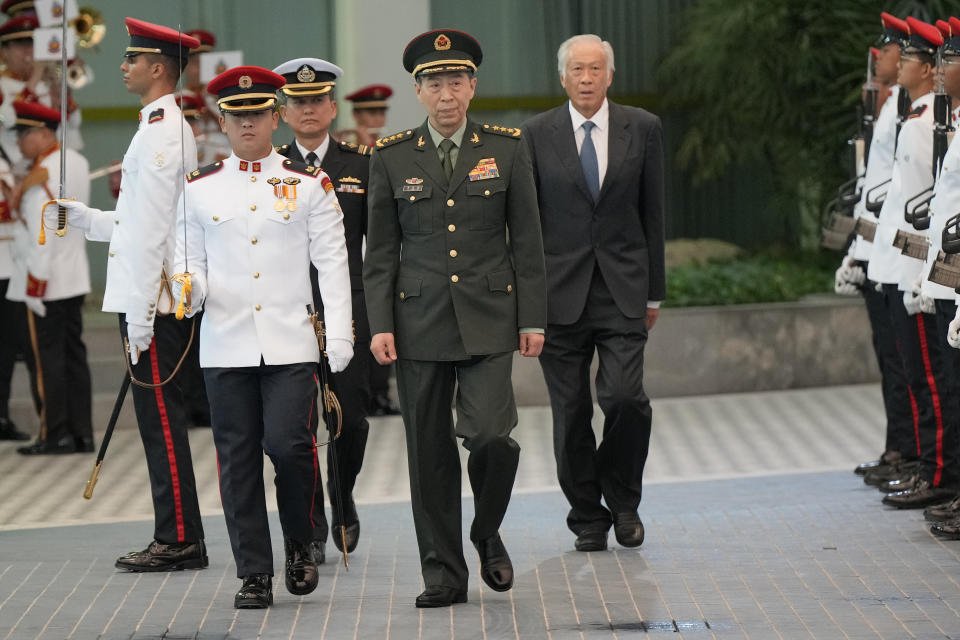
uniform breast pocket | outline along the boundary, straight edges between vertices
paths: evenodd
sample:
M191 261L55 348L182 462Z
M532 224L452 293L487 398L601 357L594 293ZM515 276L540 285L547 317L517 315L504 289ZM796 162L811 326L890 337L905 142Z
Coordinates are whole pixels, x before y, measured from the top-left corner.
M433 208L432 187L424 184L412 185L404 184L396 189L395 194L400 225L404 233L413 234L424 234L432 232L432 212Z
M468 183L466 187L469 223L471 229L477 230L503 227L505 223L506 184L500 179L492 179Z
M233 220L237 217L233 214L223 213L217 213L216 212L207 214L203 222L207 231L215 231Z

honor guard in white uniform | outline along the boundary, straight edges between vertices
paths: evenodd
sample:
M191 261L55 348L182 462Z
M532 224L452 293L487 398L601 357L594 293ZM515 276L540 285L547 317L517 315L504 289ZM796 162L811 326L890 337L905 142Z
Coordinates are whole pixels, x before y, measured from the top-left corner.
M244 583L234 598L236 608L262 608L272 604L273 558L263 484L263 453L274 463L286 559L285 584L289 592L300 596L314 591L319 577L312 548L318 469L311 418L316 413L316 375L320 352L307 307L313 302L309 272L310 263L316 266L326 325L326 349L333 372L343 371L352 356L351 295L342 217L331 180L317 168L285 158L273 149L271 137L278 121L275 92L286 82L283 77L260 67L241 66L218 75L207 87L218 98L221 125L232 143L232 156L191 173L181 201L186 214L177 233L176 294L191 292L188 314L203 306L204 314L200 335L200 357L210 401L213 433L218 457L221 498L238 575Z
M952 416L944 412L946 387L943 381L942 355L936 338L937 324L931 308L922 309L918 283L924 262L901 253L901 247L893 245L899 233L920 234L905 218L904 211L909 201L933 185L933 85L937 70L934 57L944 38L937 28L910 17L907 21L911 35L902 48L899 83L912 99L910 111L902 125L898 138L890 188L881 210L867 274L870 279L882 284L909 386L916 408L914 440L920 467L906 471L897 480L881 487L891 492L883 500L884 504L900 508L922 508L941 501L950 494L943 469L943 449L944 425Z
M161 386L149 388L136 384L131 385L140 434L145 448L155 513L154 541L145 549L119 558L116 566L133 571L157 571L208 566L181 395L174 384L161 384L173 377L177 361L187 348L191 333L190 322L177 322L167 276L172 275L178 199L185 183L183 174L196 168L196 149L191 130L180 114L173 93L190 48L198 45L196 39L168 28L127 17L126 24L131 39L121 68L128 90L141 96L140 124L122 160L122 179L116 211L93 210L80 201L60 200L68 210L68 224L86 232L88 240L110 241L103 311L119 313L121 336L128 341L133 376L137 381Z
M89 200L89 167L84 157L72 150L61 150L55 134L61 119L60 112L35 102L14 102L20 151L34 165L22 184L24 189L18 208L24 224L16 224L15 267L6 296L25 303L29 310L38 366L43 381L44 397L44 427L35 443L17 450L26 455L89 452L94 450L91 411L91 382L86 350L82 337L82 307L85 295L91 290L85 238L80 230L71 230L61 237L51 232L46 238L41 211L60 189L60 154L66 153L65 193L80 200Z

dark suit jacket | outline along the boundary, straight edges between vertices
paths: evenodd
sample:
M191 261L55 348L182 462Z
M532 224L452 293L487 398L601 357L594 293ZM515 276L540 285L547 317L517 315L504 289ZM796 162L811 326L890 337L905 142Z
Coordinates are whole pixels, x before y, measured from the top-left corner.
M371 164L367 250L364 267L364 285L372 333L394 332L399 357L418 360L459 360L471 356L516 351L519 327L545 328L546 312L543 253L535 190L527 147L522 143L519 130L478 124L468 119L461 149L449 184L445 177L426 124L377 141Z
M548 293L548 321L555 324L573 324L583 312L595 265L599 265L602 275L620 311L630 318L644 318L648 299L661 300L665 298L663 160L662 126L659 118L642 109L609 103L608 163L598 202L594 203L586 185L577 151L568 103L536 116L524 125L523 136L529 145L536 181L544 244Z

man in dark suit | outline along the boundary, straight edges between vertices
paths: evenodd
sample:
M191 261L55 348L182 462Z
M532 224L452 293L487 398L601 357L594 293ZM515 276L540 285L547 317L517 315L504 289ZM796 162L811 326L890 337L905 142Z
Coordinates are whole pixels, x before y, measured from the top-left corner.
M659 303L665 296L662 128L659 118L641 109L618 105L605 98L615 70L612 47L595 35L578 35L563 43L558 51L559 73L570 102L530 119L523 134L530 148L536 178L548 277L548 323L546 340L540 360L550 395L554 422L554 442L559 481L571 506L566 523L577 536L576 548L581 551L605 550L611 523L619 543L630 548L641 544L645 533L638 513L651 427L651 407L643 387L643 355L648 332L656 322ZM604 415L603 438L598 448L591 425L593 410L589 377L594 351L598 352L597 398Z
M545 280L539 219L530 160L519 130L472 122L466 113L477 83L474 73L483 56L479 45L471 36L451 29L422 33L407 46L402 61L415 80L415 90L429 117L421 126L378 140L371 162L368 242L363 274L372 335L371 350L382 365L396 360L399 397L406 431L413 512L426 590L415 600L418 607L438 607L466 601L468 572L462 549L460 467L455 437L461 437L469 454L468 471L474 495L475 515L470 534L481 560L481 578L495 591L512 588L513 568L498 531L508 505L519 458L519 446L509 435L518 421L511 380L513 350L530 357L540 354L546 320ZM450 410L456 387L457 427Z
M327 133L337 113L337 103L333 94L336 80L343 74L340 68L324 60L313 58L299 58L284 63L274 70L288 81L281 90L280 115L293 131L296 137L291 143L277 148L282 155L323 169L335 186L337 198L342 209L351 282L356 354L344 371L333 375L331 381L341 404L343 415L342 431L333 448L327 446L328 490L331 505L332 535L335 546L342 552L344 536L348 553L356 549L360 527L352 492L362 465L369 428L367 419L370 396L369 384L371 359L368 355L370 335L362 284L362 244L366 229L366 194L369 171L369 148L352 143L338 142ZM322 490L317 491L313 513L315 525L314 554L319 563L324 562L327 527ZM315 307L322 310L316 268L310 269Z

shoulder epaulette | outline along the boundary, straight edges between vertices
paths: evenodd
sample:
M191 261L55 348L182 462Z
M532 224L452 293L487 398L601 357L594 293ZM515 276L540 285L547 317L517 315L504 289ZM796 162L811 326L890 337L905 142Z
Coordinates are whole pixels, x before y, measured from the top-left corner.
M148 117L148 124L153 124L151 123L162 121L164 117L164 108L158 108L150 113Z
M206 165L191 172L187 176L187 181L192 182L212 174L223 168L223 161L219 161Z
M907 120L921 116L926 110L928 105L924 104L917 107L917 108L910 111L907 116Z
M368 156L372 154L372 148L366 145L359 145L353 142L339 141L338 146L341 150L358 154L364 156Z
M315 178L317 177L321 170L320 168L300 162L288 159L282 163L285 168L290 171Z
M492 133L507 137L516 138L520 138L521 134L521 128L511 128L499 126L500 125L482 124L485 133Z
M284 144L282 145L278 145L274 147L275 151L282 155L286 155L288 153L290 146L289 144Z
M375 144L377 149L383 148L394 144L403 140L410 139L413 134L413 130L407 130L393 135L378 139Z

